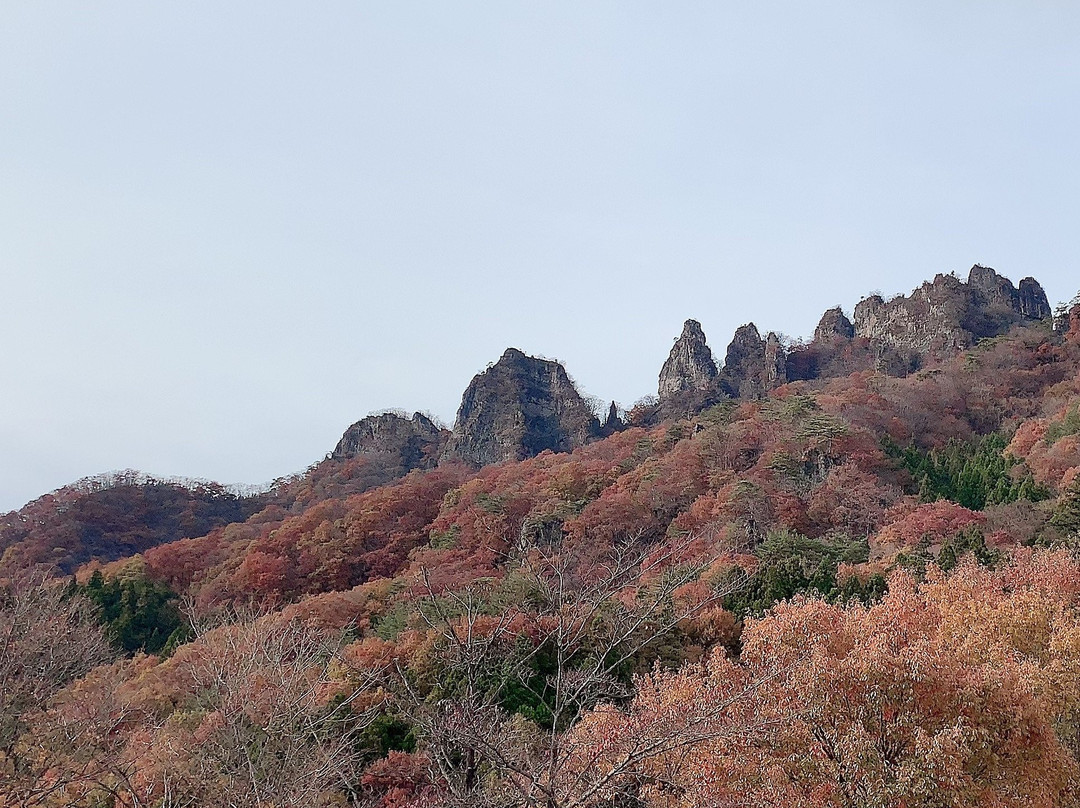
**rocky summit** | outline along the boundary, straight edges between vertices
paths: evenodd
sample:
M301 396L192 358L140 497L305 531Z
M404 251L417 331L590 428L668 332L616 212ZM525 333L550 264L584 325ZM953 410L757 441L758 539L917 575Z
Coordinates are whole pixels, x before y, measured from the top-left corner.
M786 355L778 335L771 332L763 339L754 323L748 323L737 329L727 351L723 370L720 377L722 390L729 396L737 398L760 398L770 390L786 382Z
M936 356L967 349L980 339L1000 335L1016 324L1050 318L1051 310L1044 291L1035 279L1025 278L1018 289L1006 278L999 275L991 268L975 265L970 271L966 282L953 275L938 275L912 292L910 296L899 296L888 301L877 295L865 298L854 308L854 334L869 340L884 351L891 349L921 356Z
M689 318L684 324L681 335L677 338L659 374L658 395L661 405L667 408L678 408L688 403L692 404L712 390L718 371L700 323Z
M852 339L854 335L854 326L839 306L826 310L815 329L814 336L814 342L826 342L841 339Z
M444 455L448 459L456 459L475 467L510 460L519 460L536 455L545 450L560 452L570 451L599 434L601 425L575 387L562 365L555 361L531 357L514 348L508 348L496 363L475 377L465 391Z
M433 467L437 462L441 451L449 435L448 430L439 428L432 420L418 412L410 418L391 412L368 416L350 426L345 432L331 455L335 459L344 459L364 455L380 454L393 456L404 470Z

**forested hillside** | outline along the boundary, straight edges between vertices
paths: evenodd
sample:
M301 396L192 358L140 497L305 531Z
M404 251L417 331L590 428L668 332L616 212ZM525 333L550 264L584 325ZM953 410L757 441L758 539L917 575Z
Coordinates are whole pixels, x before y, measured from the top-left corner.
M327 459L257 495L138 479L78 485L44 497L0 521L0 806L493 806L669 808L757 806L1072 806L1080 795L1080 304L1052 314L1040 287L975 267L966 281L943 275L906 298L863 300L850 321L839 309L827 312L812 341L797 344L743 325L718 366L699 323L689 320L660 374L657 396L595 418L559 364L510 351L470 383L451 431L420 415L373 415L353 425Z

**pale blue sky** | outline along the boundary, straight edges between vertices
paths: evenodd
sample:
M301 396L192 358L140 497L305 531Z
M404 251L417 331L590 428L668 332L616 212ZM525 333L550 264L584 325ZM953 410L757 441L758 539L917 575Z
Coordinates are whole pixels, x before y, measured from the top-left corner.
M509 346L562 359L586 393L628 404L655 391L656 375L685 317L699 318L716 353L744 321L797 336L808 335L823 310L876 291L905 292L924 279L982 261L1012 278L1039 277L1054 303L1080 289L1080 126L1080 6L1073 2L415 3L12 2L0 7L0 511L82 476L124 467L233 482L259 482L301 469L330 450L347 424L384 407L429 410L450 422L469 378Z

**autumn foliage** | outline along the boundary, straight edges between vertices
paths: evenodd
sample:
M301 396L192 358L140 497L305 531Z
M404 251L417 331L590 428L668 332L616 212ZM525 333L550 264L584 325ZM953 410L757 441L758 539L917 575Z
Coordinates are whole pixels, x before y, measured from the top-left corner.
M635 700L626 710L605 706L584 719L575 731L589 736L598 766L627 754L627 746L666 722L684 726L687 737L711 736L649 759L631 778L655 806L1055 805L1071 804L1077 781L1076 747L1078 592L1080 569L1067 553L1020 553L1009 567L993 572L966 562L948 576L932 569L921 583L905 572L892 576L888 594L876 605L838 605L797 598L747 626L737 661L718 652L703 665L674 672L658 671L641 679Z
M993 340L899 379L879 372L867 345L798 354L794 362L831 368L834 375L785 384L760 401L724 401L699 413L658 423L643 406L624 428L575 450L472 469L449 462L417 471L374 456L327 460L252 497L208 485L120 479L61 489L0 520L0 806L302 806L611 808L1073 806L1080 795L1080 341L1033 327Z

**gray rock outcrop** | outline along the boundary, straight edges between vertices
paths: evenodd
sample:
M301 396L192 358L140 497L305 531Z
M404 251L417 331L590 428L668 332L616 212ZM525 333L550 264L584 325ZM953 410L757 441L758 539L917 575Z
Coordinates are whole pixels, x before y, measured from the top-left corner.
M560 452L573 450L599 434L600 424L572 383L564 368L557 362L527 356L519 350L510 347L496 363L474 378L464 393L455 424L443 454L445 458L457 459L475 467L510 460L519 460L534 456L545 450Z
M770 332L764 340L752 322L738 328L727 350L724 366L720 376L721 389L728 395L738 398L760 398L771 390L787 381L786 354L777 334Z
M1035 279L1025 278L1019 291L1010 281L989 268L977 265L971 269L966 282L952 275L939 275L907 295L886 301L877 295L862 300L854 309L854 335L868 339L884 354L889 350L915 356L937 355L966 349L982 338L1000 335L1016 324L1044 319L1050 313L1045 294Z
M1034 320L1042 320L1052 317L1053 313L1046 294L1040 284L1033 277L1025 277L1020 282L1018 287L1019 299L1019 312L1024 318Z
M776 333L770 332L765 339L764 354L763 391L771 390L787 382L785 349Z
M701 395L712 390L718 373L711 350L708 346L699 321L688 319L684 324L682 332L672 348L659 374L658 397L662 407L680 407L692 398L696 404Z
M840 339L852 339L855 335L855 330L852 323L843 312L841 308L837 306L826 311L822 316L815 330L813 338L815 342L825 342Z
M405 471L435 466L450 431L438 427L432 420L420 413L414 413L411 419L392 411L365 417L348 428L345 432L331 455L333 459L345 459L356 456L377 454L391 456L397 460Z

